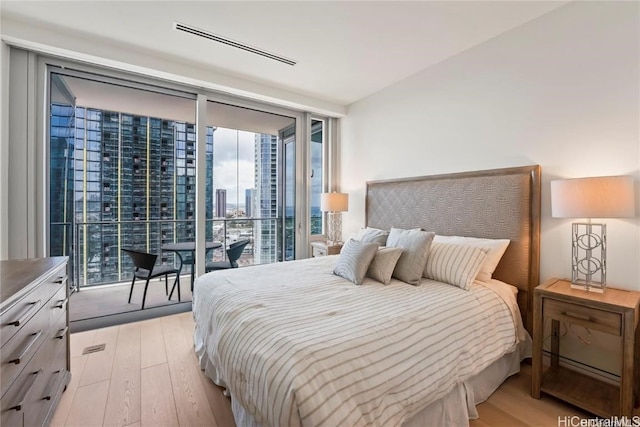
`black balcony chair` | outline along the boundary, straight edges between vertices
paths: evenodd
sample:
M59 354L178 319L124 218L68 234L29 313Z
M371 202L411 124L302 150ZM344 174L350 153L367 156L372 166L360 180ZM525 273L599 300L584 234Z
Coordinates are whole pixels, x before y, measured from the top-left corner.
M144 308L147 291L150 279L163 276L165 277L165 294L168 294L168 276L172 274L176 275L174 283L168 298L170 300L174 292L177 288L178 300L181 301L180 290L180 278L181 266L177 268L167 265L159 266L155 266L158 255L138 251L131 249L124 249L123 247L122 251L128 254L133 262L135 268L128 301L130 303L135 282L137 278L146 280L142 302L142 310Z
M241 255L244 249L250 241L249 239L245 239L232 243L226 251L227 255L227 261L211 262L207 262L205 270L208 272L219 270L234 268L239 267L237 262Z

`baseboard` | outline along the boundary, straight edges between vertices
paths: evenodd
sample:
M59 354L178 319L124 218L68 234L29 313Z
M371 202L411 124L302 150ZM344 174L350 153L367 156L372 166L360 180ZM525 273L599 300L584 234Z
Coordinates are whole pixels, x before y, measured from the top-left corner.
M187 312L192 310L192 301L179 303L133 311L74 321L70 322L70 332L73 333L96 329L150 319L160 317Z

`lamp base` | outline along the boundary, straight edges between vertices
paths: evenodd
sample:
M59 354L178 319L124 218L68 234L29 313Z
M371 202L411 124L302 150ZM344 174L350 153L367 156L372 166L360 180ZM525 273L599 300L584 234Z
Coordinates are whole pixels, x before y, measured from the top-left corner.
M585 223L572 223L572 288L580 289L592 292L603 293L606 286L606 224ZM595 253L599 248L599 254Z
M589 292L597 293L602 294L604 293L605 287L601 287L597 285L590 284L582 283L573 283L569 286L573 289L577 289Z
M333 244L341 242L342 238L342 221L341 212L328 212L328 222L327 241Z

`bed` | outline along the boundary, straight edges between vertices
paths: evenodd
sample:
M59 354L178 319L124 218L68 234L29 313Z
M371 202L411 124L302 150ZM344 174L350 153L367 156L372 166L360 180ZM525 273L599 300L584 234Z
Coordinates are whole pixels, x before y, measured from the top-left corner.
M522 358L530 354L530 339L525 329L530 327L532 289L538 284L539 254L540 167L523 167L403 179L368 182L366 194L366 225L377 229L420 228L448 236L470 236L511 240L490 281L473 283L468 290L425 278L418 287L393 278L387 286L367 277L360 287L332 273L339 255L211 273L197 279L194 296L195 347L202 369L215 383L227 389L237 425L348 425L464 425L477 416L474 405L486 399L508 376L518 371Z

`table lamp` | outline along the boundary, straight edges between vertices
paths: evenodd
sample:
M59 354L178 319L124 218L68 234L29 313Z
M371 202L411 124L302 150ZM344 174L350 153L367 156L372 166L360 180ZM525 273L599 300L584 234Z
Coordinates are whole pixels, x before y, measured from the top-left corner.
M585 218L588 222L577 222L572 224L572 287L588 291L603 293L606 286L606 224L590 222L592 218L618 218L634 216L634 187L633 176L605 176L551 181L551 195L552 217L559 218Z
M321 210L328 213L328 227L327 234L328 244L333 244L341 242L342 236L342 223L341 212L348 211L348 194L334 192L330 193L321 193Z

